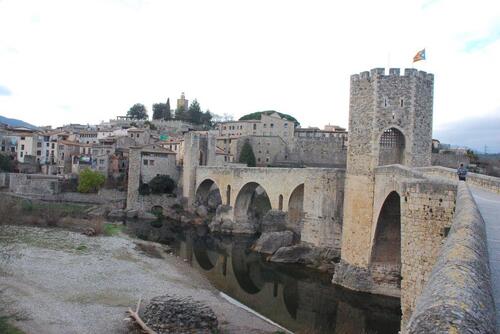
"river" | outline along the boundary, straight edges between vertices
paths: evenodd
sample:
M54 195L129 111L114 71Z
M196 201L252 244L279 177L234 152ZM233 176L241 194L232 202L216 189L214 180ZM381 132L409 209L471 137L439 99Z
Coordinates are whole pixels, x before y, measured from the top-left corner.
M126 231L131 235L146 240L162 243L170 246L175 254L204 275L215 288L271 320L291 331L303 333L377 333L391 334L399 331L401 313L399 299L350 291L331 284L331 275L325 274L296 265L281 265L267 262L263 256L249 250L255 238L251 237L230 237L210 234L205 226L183 228L175 224L164 222L150 222L126 221Z

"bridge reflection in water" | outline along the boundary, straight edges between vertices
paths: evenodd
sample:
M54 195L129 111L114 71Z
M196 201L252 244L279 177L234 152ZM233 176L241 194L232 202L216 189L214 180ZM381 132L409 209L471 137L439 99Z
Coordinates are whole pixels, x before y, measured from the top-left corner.
M167 223L149 223L131 221L127 223L129 233L143 239L168 244L173 248L177 255L185 259L190 265L203 273L214 287L270 319L295 332L320 333L371 333L398 333L400 322L400 308L399 299L354 292L332 285L330 275L323 275L297 266L287 265L278 265L267 262L260 255L249 250L254 239L247 237L222 237L209 234L206 227L183 229Z

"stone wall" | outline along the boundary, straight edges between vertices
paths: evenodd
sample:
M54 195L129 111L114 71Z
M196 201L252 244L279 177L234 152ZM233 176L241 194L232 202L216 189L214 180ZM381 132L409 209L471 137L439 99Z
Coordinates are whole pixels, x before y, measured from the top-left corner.
M404 332L413 334L446 333L495 333L496 329L494 300L493 302L485 226L484 222L466 184L461 181L458 186L457 203L457 208L449 234L439 254L438 259L424 287L422 295L418 298L416 306Z
M0 189L3 188L8 188L9 186L9 173L0 173Z
M471 186L474 186L498 193L500 193L500 178L481 174L473 173L468 173L466 183ZM458 182L458 177L456 173L456 169L454 169L438 166L434 166L430 167L424 167L417 169L426 175L440 177Z
M54 195L60 193L60 178L56 176L50 176L42 174L32 174L10 173L9 176L9 191L17 194L26 195Z
M165 194L160 195L150 195L144 196L138 195L137 200L132 203L128 203L127 209L133 209L144 212L150 212L152 208L156 206L160 206L164 209L168 208L175 204L179 204L178 198L171 195Z
M343 136L333 136L321 138L295 137L294 138L289 145L287 161L282 162L294 162L300 165L322 167L334 167L345 168L347 156L347 147Z
M453 151L442 151L439 153L432 153L431 162L433 166L441 166L451 168L458 168L462 162L464 166L468 166L471 160L464 154L458 154Z

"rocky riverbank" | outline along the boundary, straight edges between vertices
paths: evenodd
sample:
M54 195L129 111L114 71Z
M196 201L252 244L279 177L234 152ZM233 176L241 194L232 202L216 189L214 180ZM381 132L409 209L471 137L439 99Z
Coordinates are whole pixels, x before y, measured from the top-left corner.
M22 315L14 324L27 333L47 334L58 333L128 333L127 325L123 320L127 307L134 307L138 299L142 297L146 304L153 297L167 294L198 301L211 308L218 319L220 331L226 333L273 333L278 329L246 311L236 307L223 299L202 275L175 256L167 254L161 246L129 238L122 235L111 237L91 237L58 228L44 228L21 226L1 225L0 233L0 303L8 306L5 312ZM154 256L143 250L157 247Z

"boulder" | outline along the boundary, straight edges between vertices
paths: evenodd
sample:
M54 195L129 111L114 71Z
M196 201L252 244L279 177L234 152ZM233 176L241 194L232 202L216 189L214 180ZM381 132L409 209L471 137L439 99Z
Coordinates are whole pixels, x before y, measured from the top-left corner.
M195 211L196 215L197 215L202 218L206 218L208 215L208 210L205 206L201 205L197 207Z
M213 189L215 190L210 191L208 195L207 201L207 205L209 210L216 210L216 209L222 202L219 190L217 189Z
M159 219L155 215L149 212L139 212L138 214L138 218L144 220L151 220L153 221Z
M274 254L278 249L282 247L286 247L291 245L293 241L293 232L289 231L280 231L276 232L271 232L263 233L260 237L255 243L253 249L254 251L266 254Z
M133 219L133 218L137 218L138 216L138 210L132 209L126 211L126 218Z
M108 218L111 219L124 219L126 216L125 211L122 209L112 209L108 214Z
M310 265L310 264L314 264L317 257L317 252L309 246L300 244L292 246L279 248L270 259L271 262L284 263L294 263Z
M286 223L287 215L285 212L277 210L269 210L263 217L260 229L262 233L280 231L286 230Z

